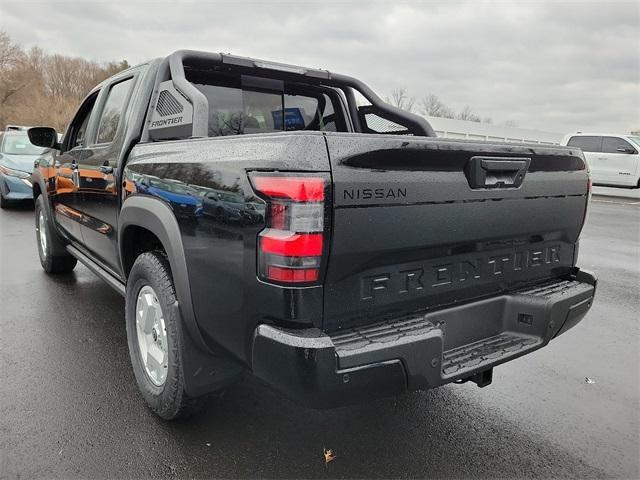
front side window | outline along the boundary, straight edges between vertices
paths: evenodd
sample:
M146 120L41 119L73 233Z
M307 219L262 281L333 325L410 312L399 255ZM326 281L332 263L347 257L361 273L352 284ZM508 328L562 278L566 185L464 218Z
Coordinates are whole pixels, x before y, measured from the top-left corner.
M315 131L346 131L344 121L341 116L336 115L337 108L335 95L323 88L304 85L290 84L286 82L272 82L277 86L269 86L266 82L264 87L255 86L256 81L246 83L241 75L204 75L197 72L187 76L189 80L206 96L209 104L209 136L218 136L300 130Z
M603 137L602 150L603 153L629 153L636 150L625 140L620 138L614 137Z
M114 139L123 113L130 89L133 83L133 79L131 78L118 83L111 87L100 119L96 143L109 143Z
M580 148L584 152L601 152L601 145L602 137L594 136L575 136L571 138L567 144L569 146L574 146Z
M85 138L90 117L98 95L98 91L89 97L81 106L72 123L69 129L70 139L69 137L68 149L72 149L76 147L81 147L85 145Z

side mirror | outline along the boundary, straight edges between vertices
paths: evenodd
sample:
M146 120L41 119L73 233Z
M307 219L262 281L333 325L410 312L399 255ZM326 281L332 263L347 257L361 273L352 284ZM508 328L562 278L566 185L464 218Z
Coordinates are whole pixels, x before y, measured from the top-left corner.
M58 137L57 133L55 129L50 127L33 127L28 129L27 133L30 141L33 145L40 147L49 148L60 149L61 145L58 141Z
M616 149L618 150L617 151L621 153L631 154L635 154L636 152L636 150L630 147L620 147Z

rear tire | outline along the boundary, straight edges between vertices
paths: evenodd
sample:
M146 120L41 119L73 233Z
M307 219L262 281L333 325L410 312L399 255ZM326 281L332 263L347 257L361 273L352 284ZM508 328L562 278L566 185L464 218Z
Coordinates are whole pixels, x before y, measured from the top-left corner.
M126 296L126 330L131 361L137 384L146 402L154 413L166 420L188 417L201 410L205 404L206 397L191 397L186 394L182 370L183 358L183 343L180 326L181 319L179 310L176 306L176 298L174 285L167 259L162 252L147 252L140 255L135 261L127 281Z
M71 272L77 264L77 260L69 254L63 255L55 255L54 252L64 251L65 246L52 227L53 223L49 217L46 208L44 196L40 195L35 202L36 241L41 265L45 272L52 274L59 274Z

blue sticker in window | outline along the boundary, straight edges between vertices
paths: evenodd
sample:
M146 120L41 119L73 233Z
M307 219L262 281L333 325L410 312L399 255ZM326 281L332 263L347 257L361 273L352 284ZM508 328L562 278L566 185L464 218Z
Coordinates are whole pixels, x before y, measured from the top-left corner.
M284 108L284 130L300 130L305 128L305 123L300 108L294 107ZM274 110L272 114L275 130L282 130L282 110Z

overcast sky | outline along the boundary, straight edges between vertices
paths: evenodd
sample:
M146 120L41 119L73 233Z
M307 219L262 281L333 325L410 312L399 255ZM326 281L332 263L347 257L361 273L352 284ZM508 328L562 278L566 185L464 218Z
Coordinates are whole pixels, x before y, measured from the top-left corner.
M640 2L588 1L459 2L279 1L228 2L88 1L0 0L0 27L23 47L39 46L48 51L103 61L126 59L132 64L185 48L225 52L326 69L359 77L384 96L396 87L406 87L416 98L432 92L457 111L467 104L482 117L492 117L497 124L512 120L520 126L561 133L572 131L626 132L640 129Z

